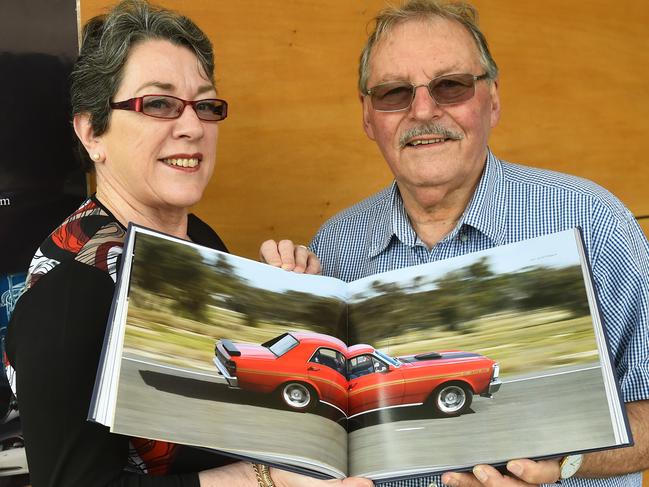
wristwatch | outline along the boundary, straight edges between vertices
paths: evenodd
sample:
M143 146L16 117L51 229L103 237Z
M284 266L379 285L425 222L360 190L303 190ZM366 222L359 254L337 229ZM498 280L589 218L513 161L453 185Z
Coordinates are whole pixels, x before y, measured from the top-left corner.
M581 465L583 460L583 454L574 454L565 456L560 460L560 479L566 479L571 477L577 472Z

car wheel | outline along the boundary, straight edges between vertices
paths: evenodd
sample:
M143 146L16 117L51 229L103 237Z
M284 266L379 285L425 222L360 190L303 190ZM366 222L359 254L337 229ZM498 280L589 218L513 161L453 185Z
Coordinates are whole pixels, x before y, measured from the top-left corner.
M280 386L279 394L281 401L290 409L297 411L307 411L312 409L317 401L317 395L311 386L300 382L290 382Z
M444 416L456 416L465 412L471 405L473 394L469 387L463 383L455 382L443 384L436 389L432 395L430 401L432 406L436 412Z

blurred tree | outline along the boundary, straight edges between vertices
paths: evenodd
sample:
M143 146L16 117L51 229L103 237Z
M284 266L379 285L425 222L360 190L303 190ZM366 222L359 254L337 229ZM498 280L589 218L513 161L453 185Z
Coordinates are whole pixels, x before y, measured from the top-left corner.
M154 295L166 298L172 303L172 309L182 316L199 321L205 318L206 305L210 302L209 290L212 274L209 266L204 265L200 252L194 247L140 233L136 238L131 288L131 295L141 307L154 303L149 296ZM159 300L155 302L155 306L159 306Z
M582 316L589 313L587 297L582 276L581 266L572 266L559 269L553 268L535 267L516 274L517 286L521 291L523 296L520 302L524 310L531 310L546 307L560 307L568 310L576 316Z
M239 313L250 327L259 327L262 322L285 325L287 329L308 329L336 336L352 344L361 341L370 343L391 336L404 335L414 330L435 330L468 333L477 318L496 312L512 310L526 312L548 307L569 309L577 317L589 312L580 266L561 268L532 267L508 274L495 274L487 258L483 258L465 267L449 272L435 280L427 280L426 276L417 276L403 283L373 281L364 294L347 308L340 300L292 289L279 291L260 288L239 275L231 256L221 254L211 257L188 245L140 234L137 242L135 260L140 264L133 267L131 296L140 306L159 307L161 302L168 302L171 311L196 321L214 319L215 314L206 312L211 305ZM354 324L349 337L345 337L347 317Z

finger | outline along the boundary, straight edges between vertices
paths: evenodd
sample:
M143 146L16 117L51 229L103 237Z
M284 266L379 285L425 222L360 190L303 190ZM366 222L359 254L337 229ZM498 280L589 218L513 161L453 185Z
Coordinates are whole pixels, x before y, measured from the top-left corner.
M277 267L281 267L282 261L278 248L278 243L274 240L266 240L261 244L259 258L261 262Z
M342 487L371 487L375 485L371 480L363 478L355 477L350 477L342 480Z
M535 461L526 459L509 461L506 467L512 475L503 475L493 467L488 465L478 465L474 467L472 474L451 472L444 473L441 479L443 483L452 487L530 487L531 485L544 483L551 484L557 481L560 476L558 460Z
M309 252L309 255L305 272L307 274L321 274L322 270L321 262L314 252Z
M472 473L445 472L442 476L442 483L451 487L482 487L482 485Z
M487 465L479 465L474 467L471 473L464 473L448 472L442 475L442 483L453 487L533 487L531 485L517 478L507 475L502 475L498 470L491 466Z
M501 474L498 470L491 466L487 465L478 465L474 467L472 472L475 478L485 487L534 487L534 484L529 483L515 476L509 474L505 475Z
M302 245L297 245L294 250L295 262L295 266L293 271L297 273L302 273L306 270L308 263L310 252L306 246Z
M281 268L285 270L292 271L295 267L295 247L294 243L290 240L281 240L278 244L278 249L281 260Z
M335 479L331 480L320 480L272 467L270 471L273 480L277 487L366 487L371 487L374 485L372 481L368 479L356 477L351 477L340 480Z
M533 484L549 484L554 483L560 479L560 468L558 459L545 460L535 461L527 459L518 459L507 462L507 470L517 477L526 482Z
M478 465L473 468L472 472L474 476L483 486L494 487L503 487L507 485L513 487L522 487L528 485L519 479L501 474L497 469L489 465Z

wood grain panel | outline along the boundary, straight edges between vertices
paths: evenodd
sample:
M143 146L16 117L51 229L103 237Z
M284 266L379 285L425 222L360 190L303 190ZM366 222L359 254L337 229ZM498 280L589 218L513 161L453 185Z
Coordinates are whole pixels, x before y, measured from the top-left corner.
M640 221L640 225L643 229L646 236L649 238L649 220L645 219L641 219Z
M229 2L218 0L165 0L158 3L179 10L196 20L214 42L217 59L217 77L220 94L231 103L231 115L221 126L217 170L204 198L195 210L220 232L233 252L255 258L260 241L267 238L289 238L305 243L328 216L386 185L392 179L377 149L363 134L356 88L357 58L365 38L368 20L384 4L383 0L329 0L323 3L304 0ZM480 10L482 23L501 71L500 88L503 107L502 121L492 136L491 147L503 159L581 175L605 186L620 197L636 214L649 214L649 201L645 195L649 177L645 156L649 149L649 83L649 64L642 60L649 49L649 10L643 0L627 1L613 9L609 1L574 2L502 0L497 2L475 1ZM81 19L87 19L111 3L104 0L81 0Z

